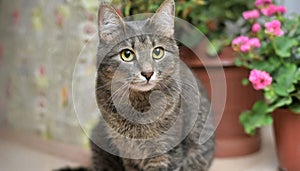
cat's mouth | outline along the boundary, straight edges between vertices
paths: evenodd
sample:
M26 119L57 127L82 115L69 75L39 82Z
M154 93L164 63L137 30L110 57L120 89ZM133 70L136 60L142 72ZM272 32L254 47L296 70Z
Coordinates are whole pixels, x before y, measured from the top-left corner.
M146 81L142 82L131 84L130 88L135 91L149 91L155 87L157 85L153 82L155 81Z

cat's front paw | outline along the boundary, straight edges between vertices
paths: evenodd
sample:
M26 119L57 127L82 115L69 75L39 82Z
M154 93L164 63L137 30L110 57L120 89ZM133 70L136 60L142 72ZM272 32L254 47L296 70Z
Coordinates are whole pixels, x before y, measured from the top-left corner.
M144 166L143 170L146 171L168 171L169 166L170 162L168 157L163 155L164 156L160 156L150 159L146 165Z

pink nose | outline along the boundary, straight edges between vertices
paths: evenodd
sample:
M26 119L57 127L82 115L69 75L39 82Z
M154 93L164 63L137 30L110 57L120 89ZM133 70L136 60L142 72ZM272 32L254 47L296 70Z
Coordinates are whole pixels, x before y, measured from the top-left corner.
M153 71L149 72L141 72L141 75L145 77L147 80L148 81L149 81L154 73Z

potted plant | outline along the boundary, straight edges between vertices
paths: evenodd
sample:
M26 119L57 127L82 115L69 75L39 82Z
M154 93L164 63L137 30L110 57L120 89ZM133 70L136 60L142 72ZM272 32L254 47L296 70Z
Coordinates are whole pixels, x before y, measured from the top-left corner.
M253 135L260 126L272 124L274 119L274 127L277 151L280 166L283 170L296 171L300 170L299 160L300 158L300 133L297 131L300 130L300 42L300 15L286 16L282 15L286 12L285 6L278 6L272 3L272 0L256 0L254 9L243 13L244 18L248 20L248 23L251 29L244 35L237 37L232 42L233 49L240 53L236 60L236 64L251 70L249 77L243 81L246 84L251 82L254 89L263 92L264 100L259 100L253 105L252 109L241 113L240 120L244 127L246 133Z
M231 40L243 30L246 30L243 27L245 22L240 15L241 12L250 8L253 5L247 1L241 0L232 0L225 3L221 3L217 0L204 1L202 0L182 0L176 2L176 16L189 22L199 29L209 39L211 44L193 37L189 42L193 43L188 46L194 48L190 49L180 43L180 55L182 60L192 69L202 82L210 95L212 86L219 87L215 93L222 94L221 90L224 90L218 82L221 77L224 68L227 85L226 93L227 93L225 108L222 118L218 125L216 132L216 157L223 157L239 156L255 152L260 148L260 137L258 134L254 136L249 136L244 133L242 125L239 122L239 115L243 109L251 107L254 102L260 97L260 93L254 91L250 86L240 86L240 80L248 75L249 71L247 69L236 67L234 63L234 52L230 46ZM128 16L141 13L153 13L164 0L154 0L146 1L142 0L130 1L114 0L113 3L120 13L124 16ZM212 99L216 105L214 107L215 113L222 113L222 105L219 99ZM214 75L213 81L208 76L208 72ZM221 63L215 56L219 53ZM201 62L198 57L198 56L201 56Z

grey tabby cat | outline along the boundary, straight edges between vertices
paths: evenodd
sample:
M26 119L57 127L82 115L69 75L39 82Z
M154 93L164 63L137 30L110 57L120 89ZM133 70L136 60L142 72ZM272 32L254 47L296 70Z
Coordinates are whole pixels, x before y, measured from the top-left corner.
M152 17L138 21L126 21L119 16L113 8L106 4L100 6L98 17L99 31L98 65L96 84L96 98L102 117L92 132L91 143L93 170L98 171L166 171L180 170L185 171L207 171L214 156L214 144L213 135L203 143L199 143L200 135L207 134L204 129L206 123L207 130L213 130L213 121L206 122L209 114L210 104L200 83L196 80L194 85L192 75L186 66L180 62L178 48L174 36L174 0L166 0ZM199 108L193 107L196 101L188 100L194 98L199 100ZM191 116L196 112L196 120Z

